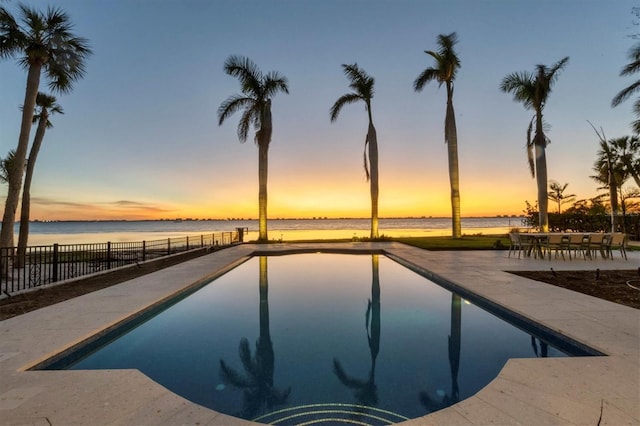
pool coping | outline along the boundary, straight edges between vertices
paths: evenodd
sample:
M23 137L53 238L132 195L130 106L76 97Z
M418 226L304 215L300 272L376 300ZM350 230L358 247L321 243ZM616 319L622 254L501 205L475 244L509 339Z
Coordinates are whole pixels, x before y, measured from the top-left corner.
M359 243L353 243L242 245L229 248L90 294L0 322L0 419L7 424L213 424L246 425L250 422L227 416L189 402L165 389L137 371L24 371L34 365L141 311L224 271L255 253L276 254L322 251L357 253L384 253L499 305L602 352L609 356L553 359L511 359L492 382L476 394L446 409L402 423L408 425L453 424L597 424L602 412L602 424L640 424L640 311L524 278L503 271L542 269L636 269L640 263L640 252L631 252L629 260L566 261L507 258L507 251L427 251L399 243Z

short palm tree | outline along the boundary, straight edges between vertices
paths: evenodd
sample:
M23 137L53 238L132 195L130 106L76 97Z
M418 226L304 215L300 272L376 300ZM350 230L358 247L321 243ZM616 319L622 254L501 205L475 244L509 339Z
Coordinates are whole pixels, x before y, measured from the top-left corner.
M0 247L8 247L13 238L13 229L22 181L32 122L41 75L44 71L50 89L55 92L66 93L71 91L73 83L84 75L86 58L92 53L86 40L73 34L69 18L61 9L49 7L45 13L21 4L19 8L21 16L21 24L3 7L0 7L0 58L19 57L19 62L28 72L19 139L16 151L16 166L11 173L0 235Z
M628 76L637 73L640 69L640 42L631 48L628 54L628 57L630 61L620 72L620 76ZM634 83L622 90L612 99L612 107L616 107L629 98L633 94L640 90L640 80L636 80ZM640 120L637 120L632 123L632 129L636 134L640 133ZM636 116L640 116L640 97L634 104L634 110Z
M279 92L288 93L288 79L276 72L271 72L265 75L259 69L249 58L231 55L225 62L224 69L227 74L240 80L242 94L232 95L222 102L218 109L219 126L235 112L242 109L243 111L238 127L237 132L240 142L246 142L249 130L252 124L256 131L254 139L259 151L259 242L268 242L267 225L267 188L268 166L268 149L271 141L272 131L271 99Z
M523 72L517 72L509 74L503 78L500 87L502 91L513 94L515 101L522 102L526 109L534 110L534 117L529 125L527 147L532 176L536 177L537 183L539 214L539 226L543 232L548 232L548 204L547 181L546 148L549 140L544 133L543 111L554 84L558 77L560 71L567 63L570 57L565 57L550 67L541 64L537 65L535 73ZM535 120L535 131L533 139L531 139L531 132ZM535 161L533 152L535 149Z
M553 181L550 182L548 194L548 199L556 203L558 208L557 213L561 213L561 206L570 202L574 201L576 196L575 194L564 194L568 186L568 182L563 185L562 186L559 182Z
M36 160L45 135L46 129L54 127L48 118L53 114L64 114L63 109L56 101L56 97L39 92L37 96L36 103L37 107L33 117L33 123L38 123L36 133L30 150L26 168L25 178L23 188L20 215L20 223L18 243L18 257L20 263L25 256L29 232L30 206L30 188L35 167Z
M452 215L452 238L461 238L460 198L457 133L453 103L454 83L457 71L460 67L460 61L453 48L458 40L455 32L448 35L439 35L437 41L439 48L438 52L430 51L424 52L435 59L435 66L426 69L414 80L414 91L421 91L426 84L432 81L438 81L439 85L445 84L447 91L447 103L444 134L448 150L449 176L450 180Z
M378 161L378 150L376 129L373 124L371 108L371 103L374 93L374 78L369 75L355 63L351 65L343 64L343 70L350 82L349 87L354 91L339 97L330 110L330 118L331 122L336 121L341 110L345 105L362 101L365 105L368 116L368 130L365 140L364 163L365 175L370 184L371 208L371 227L370 238L375 239L379 237L378 226L378 208L379 186Z

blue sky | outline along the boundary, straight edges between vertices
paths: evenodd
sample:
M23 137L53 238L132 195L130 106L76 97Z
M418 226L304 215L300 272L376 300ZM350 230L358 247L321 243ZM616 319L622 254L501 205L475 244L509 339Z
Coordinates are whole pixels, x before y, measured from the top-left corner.
M437 35L458 32L461 67L457 76L454 99L458 129L463 216L519 213L536 198L535 182L529 174L524 146L526 128L532 114L499 90L500 80L509 72L531 70L539 63L550 65L568 55L569 63L558 79L545 110L551 143L547 151L549 178L569 183L568 191L583 199L596 195L596 184L589 178L599 143L587 120L604 129L608 138L630 134L632 100L612 110L611 98L635 79L618 77L632 43L634 1L620 0L414 0L379 1L375 0L172 1L166 0L64 0L26 3L41 9L55 5L69 13L76 34L88 39L94 54L88 59L86 77L75 84L73 93L57 96L66 114L52 117L54 127L48 131L38 161L32 189L34 219L78 219L186 217L257 217L257 149L251 140L241 145L236 137L237 116L217 125L217 108L225 98L240 91L237 80L223 73L223 63L230 54L248 56L265 72L276 70L288 78L290 94L278 94L273 102L274 129L269 162L269 217L369 216L370 200L361 160L367 119L363 105L347 105L332 125L327 111L339 96L350 91L340 65L355 62L376 79L372 108L380 150L380 216L446 216L450 214L446 148L443 137L446 91L433 82L418 94L411 89L414 79L432 62L423 50L435 50ZM12 60L0 61L0 154L16 146L27 73ZM17 1L7 0L4 6L15 12Z

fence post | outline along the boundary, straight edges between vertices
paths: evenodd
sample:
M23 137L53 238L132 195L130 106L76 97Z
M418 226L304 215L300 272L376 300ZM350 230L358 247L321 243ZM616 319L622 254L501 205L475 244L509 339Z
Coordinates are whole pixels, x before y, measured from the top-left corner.
M170 237L169 239L168 237L167 242L167 254L170 255L171 253Z
M107 269L111 269L111 241L107 242Z
M201 248L204 247L204 236L202 233L200 237L201 242L200 245Z
M52 258L53 267L52 282L57 282L58 280L58 249L59 247L57 243L54 243L53 246L53 260Z
M142 243L142 261L145 261L146 259L146 241L143 240Z
M189 251L189 236L186 236L186 251Z

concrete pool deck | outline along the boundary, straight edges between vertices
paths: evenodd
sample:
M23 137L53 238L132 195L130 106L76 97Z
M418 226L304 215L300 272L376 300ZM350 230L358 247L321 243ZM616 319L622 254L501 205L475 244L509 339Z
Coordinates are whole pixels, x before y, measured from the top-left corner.
M628 261L621 260L617 252L614 260L572 261L507 258L507 251L427 251L397 243L292 244L261 245L244 244L218 251L136 279L0 322L0 425L247 425L252 423L213 411L190 402L160 386L136 370L68 371L25 371L30 367L149 306L162 301L181 290L220 274L241 262L257 250L275 253L294 250L382 251L417 268L431 273L497 304L608 355L600 357L511 359L492 382L473 396L441 411L402 423L406 425L597 425L602 412L601 425L640 425L640 311L503 272L509 270L637 269L640 265L640 252L630 252Z

